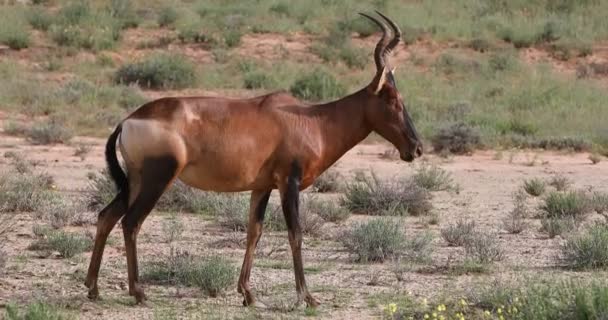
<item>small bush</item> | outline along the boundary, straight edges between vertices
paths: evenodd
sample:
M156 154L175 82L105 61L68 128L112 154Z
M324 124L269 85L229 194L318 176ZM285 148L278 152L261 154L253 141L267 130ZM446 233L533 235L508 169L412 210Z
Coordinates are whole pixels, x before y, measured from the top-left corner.
M321 69L315 69L314 71L305 74L298 77L290 89L291 93L295 96L305 100L316 101L339 97L344 95L346 91L343 85L330 73Z
M182 285L190 287L198 287L211 297L216 297L234 283L236 272L230 263L223 258L215 256L204 259L192 256L187 253L172 253L169 258L151 262L145 265L142 274L142 280L156 283L176 285Z
M173 7L169 6L162 8L158 14L157 21L157 22L160 27L164 27L172 25L177 21L178 17L178 12Z
M495 235L486 234L478 232L475 232L464 244L465 252L469 259L480 264L489 264L503 259L504 254L497 240Z
M110 203L118 193L114 183L107 169L103 169L99 174L94 173L90 173L86 176L89 180L86 199L88 208L95 211L100 210Z
M203 192L190 187L178 179L162 196L159 200L155 208L160 211L175 212L203 213L210 210L214 209L215 201L219 199L216 194Z
M52 120L42 123L34 124L27 133L27 139L34 144L41 145L53 144L58 143L66 143L70 141L73 136L73 131L64 124L54 120Z
M594 153L591 153L588 158L594 165L600 163L602 159L602 156L598 154Z
M553 238L559 235L563 235L570 232L577 231L579 223L575 218L569 217L541 217L541 227L540 231L548 233L549 238Z
M608 213L608 193L598 192L594 192L589 198L591 208L596 212L599 214L604 214L604 215Z
M480 135L476 130L467 124L462 122L458 122L443 127L438 130L437 134L432 137L432 144L436 152L448 151L455 154L467 154L473 152L475 148L479 147L481 143Z
M21 136L26 135L29 129L29 128L22 124L12 121L8 120L5 124L4 129L4 133L10 135Z
M165 241L168 243L172 243L180 238L185 229L183 223L179 219L176 214L172 214L171 216L163 221L162 226L163 233L165 237Z
M448 172L441 168L435 165L422 164L416 171L413 177L414 183L423 188L430 191L439 191L454 189L452 175Z
M136 63L124 65L116 71L114 79L116 83L127 84L137 84L146 88L159 89L181 89L193 85L195 79L194 66L184 57L177 55L172 55L160 54L149 57L142 61Z
M318 200L313 196L306 194L300 196L299 211L299 221L301 230L304 235L315 236L319 235L324 224L324 219L322 219L317 211L319 208L317 204ZM285 231L287 228L281 205L272 205L267 211L265 222L265 226L268 230L275 231Z
M53 22L53 18L44 10L39 8L35 8L30 10L27 16L28 21L32 28L43 31L47 31L50 26Z
M236 231L246 231L248 225L249 203L248 199L242 196L226 195L217 195L211 209L216 215L220 217L220 224L229 229Z
M506 231L512 234L519 234L526 228L526 224L525 219L527 215L527 210L525 202L526 195L522 192L516 192L513 197L515 203L514 208L510 211L508 216L503 221L503 226Z
M89 238L58 230L56 231L44 231L38 240L30 246L30 249L42 251L55 251L59 252L60 256L64 258L70 258L78 254L89 250L92 246L92 240Z
M475 222L471 220L472 221L459 220L456 224L452 224L441 230L441 235L443 239L447 242L449 246L463 246L472 238L475 233Z
M583 192L575 191L571 191L566 193L552 192L544 199L544 203L539 207L545 217L552 218L566 218L564 217L574 218L578 220L582 219L584 214L588 213L591 209L589 199Z
M402 230L401 224L388 219L378 218L365 223L357 224L341 238L343 245L351 252L357 255L357 260L361 262L382 262L389 258L396 256L400 250L404 247L405 241L405 236Z
M24 308L26 310L20 310L19 311L20 307L16 305L11 303L6 306L5 314L6 320L64 320L70 318L59 312L57 308L51 305L47 304L43 302L35 302L28 305Z
M403 247L403 257L409 261L412 261L416 263L426 263L430 261L433 247L432 245L433 237L431 233L425 233L412 237L407 237Z
M2 11L6 10L6 12L2 12L0 16L0 43L4 44L12 49L17 50L27 48L31 43L28 27L21 19L21 14L13 10L4 7Z
M23 173L9 172L0 174L0 212L35 212L45 208L48 202L58 197L52 190L53 186L52 177L44 174L34 174L28 171Z
M342 178L340 173L336 170L331 168L321 174L313 183L313 187L315 191L323 193L328 192L336 192L340 189L341 185L339 180Z
M570 266L577 269L603 269L608 268L608 225L604 224L595 224L580 234L570 237L562 247L562 259Z
M324 221L337 223L342 222L348 219L350 215L350 211L336 204L335 202L327 200L328 201L322 201L318 200L310 203L309 206L311 210L321 217Z
M523 186L523 190L530 195L537 197L543 194L545 190L545 182L537 178L532 178L534 179L525 180Z
M373 215L403 215L408 213L414 216L428 214L432 208L431 200L431 195L427 190L420 187L407 181L387 181L379 179L373 172L370 178L365 174L360 181L353 183L347 185L344 196L341 200L341 204L351 211Z
M233 48L239 46L241 43L242 33L240 30L236 29L229 29L229 30L225 32L223 36L224 40L224 42L228 48Z
M269 89L274 88L278 86L277 80L270 75L266 73L258 71L252 71L254 72L249 72L245 74L243 80L245 89L262 89L260 88Z
M553 187L558 191L564 191L573 183L566 177L561 175L557 175L553 177L552 177L550 181L549 180L549 185Z

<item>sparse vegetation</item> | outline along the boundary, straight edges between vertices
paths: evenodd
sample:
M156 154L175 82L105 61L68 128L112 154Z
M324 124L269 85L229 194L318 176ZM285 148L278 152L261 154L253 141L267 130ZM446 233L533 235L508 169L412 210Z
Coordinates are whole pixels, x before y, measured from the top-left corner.
M35 144L43 145L50 144L61 143L65 143L69 142L73 135L73 131L66 127L66 124L56 120L51 120L46 122L35 124L28 130L27 135L28 140Z
M501 248L499 243L496 238L496 235L478 232L474 232L471 237L467 237L464 243L464 247L467 257L478 264L485 265L493 263L493 262L502 260L504 256L504 252Z
M549 193L545 199L543 204L541 204L540 208L545 217L553 217L560 218L567 217L574 218L578 220L582 219L584 215L590 211L590 204L588 196L584 193L580 191L570 191L565 193L553 192Z
M469 221L463 220L459 220L456 224L452 224L446 227L441 230L441 235L444 240L451 246L462 246L466 244L475 234L475 222L471 220Z
M553 238L559 235L560 236L570 232L576 231L578 227L579 223L575 218L569 217L541 217L541 231L548 233L549 238Z
M349 251L357 256L357 260L361 262L382 262L397 255L404 246L405 242L405 235L402 230L402 224L386 218L377 218L368 222L357 224L341 238L343 244Z
M217 256L212 256L204 259L199 257L193 256L185 252L172 252L168 259L166 258L148 262L143 265L142 279L153 283L177 285L181 285L189 287L198 287L209 296L216 297L234 283L234 279L236 275L236 271L229 261Z
M523 188L527 194L537 197L543 194L545 190L545 182L540 179L536 178L532 178L534 179L525 180L523 186Z
M33 250L50 252L57 251L62 258L71 258L78 254L89 250L92 246L92 240L89 238L59 230L43 230L36 241L30 245L30 249Z
M137 84L143 87L155 89L179 89L194 85L196 78L193 65L185 58L179 55L171 55L159 54L147 58L139 62L124 65L116 71L114 78L116 83L123 84Z
M433 147L436 152L448 151L455 154L466 154L470 153L480 146L481 142L480 136L476 129L462 122L451 124L440 128L437 133L431 139Z
M336 192L340 189L341 185L340 181L342 177L337 170L331 168L327 170L316 179L313 184L314 191L325 193L323 192Z
M58 196L53 190L54 187L52 177L45 174L36 174L28 171L22 173L16 172L7 172L0 174L0 212L31 212L43 210L50 201Z
M327 200L317 200L309 202L309 209L317 214L324 220L328 222L332 222L337 223L342 222L349 218L350 214L350 211L336 204L335 202Z
M564 191L569 188L572 183L567 177L560 175L554 175L549 182L549 185L553 187L558 191Z
M439 167L435 165L422 164L422 165L418 167L413 177L414 183L423 188L430 191L438 191L449 190L454 188L454 184L453 179L450 173Z
M346 93L344 86L330 73L322 69L316 69L311 72L306 73L297 78L290 89L291 93L296 96L305 100L315 101L326 100L342 96Z
M429 213L432 208L430 192L416 185L404 180L383 180L379 178L372 172L371 176L365 175L358 181L347 185L344 196L341 200L341 204L351 211L373 215L402 215L409 214L414 216L423 215Z
M59 311L58 308L50 304L43 302L34 302L24 306L19 306L13 303L9 303L6 307L4 315L6 318L6 320L66 320L70 318Z
M608 225L597 223L581 233L568 238L562 249L562 259L567 265L577 269L603 269L608 268Z
M510 211L508 216L503 220L503 228L508 232L512 234L519 234L527 227L525 219L527 215L526 198L525 194L522 192L516 192L513 196L514 204L514 208Z

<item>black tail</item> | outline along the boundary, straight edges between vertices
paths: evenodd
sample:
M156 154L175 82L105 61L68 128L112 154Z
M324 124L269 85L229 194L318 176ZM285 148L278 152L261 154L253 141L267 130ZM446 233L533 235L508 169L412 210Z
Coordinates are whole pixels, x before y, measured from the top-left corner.
M107 164L110 175L114 181L119 192L122 195L128 197L128 180L126 175L123 171L118 160L116 152L116 142L119 135L122 129L122 125L119 125L113 133L109 137L106 145L105 154Z

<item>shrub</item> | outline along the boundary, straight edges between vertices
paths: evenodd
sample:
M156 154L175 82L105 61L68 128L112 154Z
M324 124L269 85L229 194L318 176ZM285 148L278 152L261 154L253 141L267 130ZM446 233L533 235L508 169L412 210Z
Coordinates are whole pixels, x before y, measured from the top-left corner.
M591 209L589 199L583 192L577 191L571 191L566 193L552 192L544 199L544 203L539 207L545 217L554 218L562 218L566 217L573 218L580 220L582 219L584 214L588 213Z
M416 216L429 213L432 208L430 200L431 196L427 190L420 187L407 181L387 181L379 179L373 172L371 177L363 176L360 181L353 183L347 185L344 196L341 200L341 204L351 211L365 213L373 215L403 215L407 213Z
M476 129L473 128L467 124L462 122L457 122L440 128L437 133L432 138L432 144L436 152L448 151L455 154L465 154L470 153L481 144L480 136Z
M537 178L532 178L534 179L525 180L523 186L523 190L524 188L525 192L531 195L536 197L541 195L544 193L545 189L545 182Z
M513 197L515 203L514 208L510 211L508 216L503 221L503 226L506 231L512 234L518 234L522 232L526 227L525 218L527 215L527 210L525 202L525 194L522 192L516 192Z
M608 213L608 193L599 192L595 192L589 197L590 205L593 209L593 210L599 214L604 214Z
M557 191L563 191L567 189L572 183L567 177L560 175L556 175L549 180L549 185L554 187Z
M356 48L349 45L342 47L339 51L338 55L343 62L350 68L361 69L365 67L368 61L367 51L360 48Z
M599 268L603 269L608 268L608 225L604 224L595 224L580 234L570 237L562 247L562 259L570 266L577 269L595 269Z
M171 216L163 221L162 226L163 233L165 237L165 241L168 243L172 243L177 240L181 237L184 230L184 225L179 219L176 214L172 214Z
M337 192L340 188L340 184L341 174L337 170L330 168L324 172L318 177L317 177L313 183L313 189L317 192L322 192L320 193L329 192Z
M220 217L220 224L229 229L237 231L243 231L247 230L249 209L249 200L245 197L237 195L225 195L219 194L215 196L210 209L214 214Z
M34 174L28 171L23 173L9 172L0 174L0 212L33 212L38 211L45 207L48 202L58 196L52 190L53 186L52 177L44 174Z
M278 86L277 80L270 75L266 73L258 71L252 71L254 72L249 72L245 74L243 80L245 89L258 89L263 88L267 89L274 88Z
M494 235L475 232L464 244L466 254L471 260L480 264L488 264L496 261L500 261L504 256L503 250L501 248L499 243Z
M39 8L34 8L28 12L27 18L29 23L33 28L38 30L47 31L49 27L53 22L53 18L44 10Z
M439 191L448 190L453 188L453 180L451 174L443 169L435 165L422 164L416 171L413 177L414 183L423 188L430 191Z
M314 71L302 75L298 77L290 89L291 93L297 97L307 100L316 101L334 98L344 95L346 90L332 74L322 69L315 69Z
M158 14L157 21L158 25L161 27L165 27L171 25L172 25L177 21L178 17L178 13L173 7L169 6L162 8Z
M53 228L58 229L62 228L73 223L78 224L83 224L82 216L78 216L82 211L82 206L78 202L67 199L58 199L51 201L45 205L44 213L49 223Z
M240 30L231 28L223 34L224 41L227 47L230 48L236 47L241 44L242 33Z
M14 21L10 21L0 24L0 43L7 45L10 49L19 50L26 48L30 45L30 36L26 26L21 23Z
M312 201L309 205L310 209L318 215L324 220L328 222L332 222L336 223L344 221L348 219L350 215L350 211L336 204L335 202L327 200L326 201L318 200L316 201Z
M356 225L341 238L343 245L351 252L357 255L357 260L361 262L375 261L382 262L387 259L396 256L400 250L404 247L405 241L405 236L402 230L401 224L384 218L378 218L365 223L361 223Z
M64 125L66 124L55 120L52 120L44 122L35 124L28 130L27 135L27 139L34 144L41 145L53 144L58 143L66 143L70 141L73 135L73 131Z
M403 257L408 260L418 263L425 263L430 261L433 247L432 248L433 237L431 233L422 233L424 234L417 235L413 237L407 237L403 247Z
M106 9L110 16L118 20L121 28L133 28L137 27L140 23L140 19L136 12L131 0L111 0L109 4Z
M34 302L26 306L25 310L20 310L19 311L20 307L14 304L10 303L6 306L5 314L6 320L62 320L70 318L59 312L57 308L51 305L47 304L43 302Z
M443 239L447 242L449 246L462 246L466 244L473 236L475 232L475 222L471 220L470 221L460 220L455 224L452 224L441 230L441 235Z
M193 84L195 80L194 66L184 57L177 55L158 54L147 58L139 62L122 66L116 73L114 78L116 83L133 84L138 84L141 86L154 89L179 89L187 87Z
M596 164L602 161L602 156L598 154L594 153L591 153L588 158L592 163L592 164Z
M28 134L27 133L29 128L22 124L12 121L8 120L5 124L4 129L4 133L10 135L20 136Z
M220 199L219 196L213 193L206 193L190 187L178 179L161 197L156 205L156 209L160 211L179 212L202 213L209 210L217 209L214 205L217 200Z
M299 209L299 221L302 233L311 236L317 236L320 232L323 225L324 221L319 215L317 211L318 207L317 204L318 200L314 197L304 193L300 198ZM281 205L272 205L268 210L266 215L265 226L268 230L277 231L282 231L287 230L287 228Z
M93 173L89 173L87 177L89 181L86 196L87 207L92 210L100 210L109 204L114 198L118 192L112 179L107 169L103 169L99 174Z
M56 231L50 231L46 230L42 232L40 239L39 239L28 248L32 250L49 251L58 251L61 257L66 258L70 258L78 254L86 251L92 247L92 240L89 238L58 230Z
M174 285L182 285L190 287L198 287L211 297L216 297L234 283L236 272L230 263L222 257L214 256L204 259L192 256L187 253L172 253L169 258L151 262L145 265L142 275L143 280L162 284L166 283Z
M541 231L548 233L549 238L553 238L559 235L562 235L566 233L576 231L578 227L579 223L574 218L570 217L541 217Z

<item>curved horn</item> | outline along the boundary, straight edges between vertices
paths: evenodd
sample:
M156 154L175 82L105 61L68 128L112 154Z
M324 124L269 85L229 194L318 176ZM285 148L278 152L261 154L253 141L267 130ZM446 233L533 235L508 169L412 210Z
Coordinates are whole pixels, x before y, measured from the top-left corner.
M389 55L392 51L399 43L401 39L401 35L402 35L400 28L390 19L379 11L374 11L379 15L386 21L387 21L393 30L394 36L393 34L393 39L389 42L385 50L384 55Z
M374 51L374 59L376 66L378 72L383 72L385 65L385 59L384 61L385 54L385 50L389 42L388 35L390 32L388 28L385 24L374 18L364 13L358 13L361 15L371 20L382 29L383 33L382 37L377 44Z

